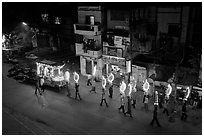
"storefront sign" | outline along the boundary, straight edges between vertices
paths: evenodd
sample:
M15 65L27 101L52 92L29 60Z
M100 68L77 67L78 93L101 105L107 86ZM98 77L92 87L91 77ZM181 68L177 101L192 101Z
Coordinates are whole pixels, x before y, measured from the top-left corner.
M126 65L125 64L125 58L116 57L112 56L109 56L103 55L103 59L104 63L109 64L109 63L114 64Z

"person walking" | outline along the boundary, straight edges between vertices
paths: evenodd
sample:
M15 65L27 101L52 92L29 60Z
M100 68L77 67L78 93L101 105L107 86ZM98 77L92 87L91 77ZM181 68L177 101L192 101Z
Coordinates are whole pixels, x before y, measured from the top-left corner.
M92 91L96 93L96 79L94 77L93 81L92 88L90 91L91 93Z
M131 97L129 96L127 96L127 112L124 114L129 114L130 116L131 117L132 117L131 104Z
M45 77L43 76L41 77L40 78L40 87L42 92L46 91L45 90Z
M77 83L75 83L75 91L76 89L75 99L77 99L77 95L81 101L82 100L79 93L79 84Z
M110 83L109 92L109 97L112 98L113 94L113 85L114 84Z
M163 114L165 114L166 112L167 116L169 116L169 112L167 108L168 102L168 100L165 100L163 105L164 111L163 109Z
M87 86L88 86L92 85L91 81L92 79L92 75L88 75Z
M69 98L71 94L70 93L69 84L70 74L68 70L69 69L67 69L64 74L64 78L66 82L67 95Z
M184 101L184 103L182 107L182 111L181 120L186 121L187 120L187 116L186 111L187 113L186 105L186 101Z
M145 96L144 103L144 107L145 111L148 111L148 104L149 100L148 96Z
M40 83L40 77L38 76L36 76L36 81L35 88L36 86L35 91L36 96L37 94L38 91L41 96L42 92L41 94Z
M132 97L132 104L133 108L136 108L136 90L138 89L134 88L133 89L133 90L131 94L133 95L131 95Z
M156 122L158 127L162 127L161 126L158 120L157 115L157 106L159 105L154 105L153 118L150 124L152 127L154 123L155 120Z
M106 107L108 107L108 105L106 101L105 94L105 90L106 89L102 88L102 96L100 105L101 107L104 101L106 105Z
M124 109L125 104L124 95L123 97L122 93L120 93L120 100L121 106L117 109L120 111L122 109L123 114L126 115L125 112L125 107Z

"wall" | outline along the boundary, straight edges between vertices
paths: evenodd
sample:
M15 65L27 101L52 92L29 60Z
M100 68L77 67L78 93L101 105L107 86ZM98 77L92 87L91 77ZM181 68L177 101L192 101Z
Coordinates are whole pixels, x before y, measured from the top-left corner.
M86 69L85 71L86 65L86 61L81 55L80 57L80 67L81 73L82 75L86 75Z
M81 24L85 24L86 18L86 16L90 15L94 15L95 19L95 22L100 22L101 24L101 20L102 16L101 11L78 11L78 23Z
M188 23L189 11L189 7L187 6L183 6L185 7L179 7L165 8L159 7L158 10L157 18L158 26L157 40L159 39L160 33L168 33L168 24L174 23L177 24L181 24L181 34L180 38L178 37L172 37L174 41L174 45L172 46L175 46L181 42L181 43L185 43L186 41L187 31Z
M107 13L107 28L110 29L114 29L118 26L122 26L123 27L127 30L129 30L129 12L127 11L123 11L122 13L125 17L126 19L123 21L111 20L111 10L108 10Z

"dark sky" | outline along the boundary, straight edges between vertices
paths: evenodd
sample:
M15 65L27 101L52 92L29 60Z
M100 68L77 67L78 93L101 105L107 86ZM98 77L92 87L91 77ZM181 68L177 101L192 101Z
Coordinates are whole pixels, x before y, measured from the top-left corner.
M77 9L77 5L97 5L101 4L108 8L113 9L119 9L117 10L123 9L130 10L128 9L135 8L149 6L153 5L154 6L161 6L163 7L171 5L171 6L188 5L197 5L202 6L200 2L189 3L185 2L173 2L169 3L165 2L161 3L157 2L121 2L107 2L103 3L95 2L81 2L77 3L73 2L2 2L2 18L3 32L6 31L11 31L18 23L23 21L26 22L32 22L37 24L41 20L40 15L42 12L46 12L52 15L57 15L62 17L67 16L73 17L76 15Z
M77 12L76 7L76 3L68 3L60 2L62 3L50 2L3 2L2 5L2 22L3 32L7 31L8 32L12 30L17 24L24 21L24 22L28 22L36 24L41 20L41 13L48 13L54 15L63 17L64 16L73 16L73 12Z

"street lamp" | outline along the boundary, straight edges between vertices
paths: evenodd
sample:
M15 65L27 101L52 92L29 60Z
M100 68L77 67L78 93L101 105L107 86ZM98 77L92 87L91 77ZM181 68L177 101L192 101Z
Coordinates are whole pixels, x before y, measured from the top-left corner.
M27 26L27 23L23 22L21 23L26 26Z

